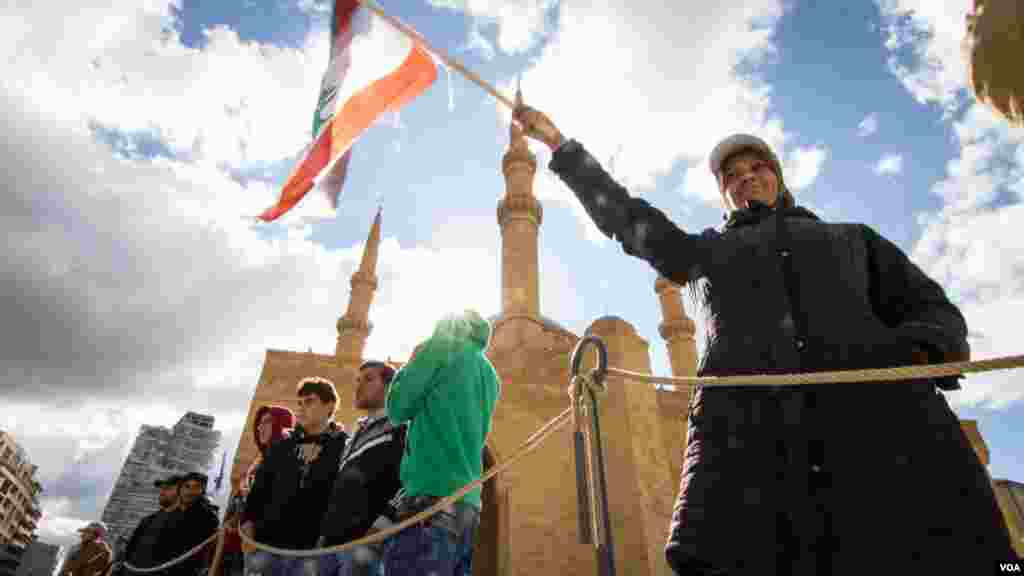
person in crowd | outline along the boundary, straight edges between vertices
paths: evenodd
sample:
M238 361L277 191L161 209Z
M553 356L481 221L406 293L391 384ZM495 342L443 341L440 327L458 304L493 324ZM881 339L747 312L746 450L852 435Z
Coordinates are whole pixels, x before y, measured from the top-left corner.
M383 362L369 359L359 367L354 404L355 409L366 413L358 420L342 455L327 513L321 522L319 547L329 547L355 540L391 524L393 520L389 503L400 489L399 468L404 449L405 427L393 423L386 417L385 404L388 389L395 375L395 368ZM320 576L376 576L382 573L381 545L358 546L351 551L323 556L310 560L317 563Z
M241 486L234 487L228 500L222 527L225 532L221 570L222 576L242 576L244 572L244 557L243 544L238 532L240 515L244 506L245 496Z
M338 398L334 383L320 376L301 379L297 387L298 406L297 417L299 424L290 436L273 444L267 451L265 459L258 469L242 515L242 531L257 542L284 549L312 549L318 540L321 521L338 472L339 458L348 438L344 430L334 419ZM302 558L281 556L260 550L246 554L245 571L247 575L284 575L302 572L304 564Z
M254 416L253 439L258 451L256 458L238 484L229 500L224 526L225 530L224 558L223 562L225 576L240 576L244 571L244 555L255 550L241 540L238 531L246 498L250 490L258 468L270 446L290 434L295 425L295 416L288 408L281 406L265 405L258 408Z
M388 391L385 407L387 416L393 424L408 423L406 449L400 464L401 494L396 498L397 520L409 518L481 477L483 451L500 391L500 383L495 369L485 354L490 337L491 327L476 311L467 310L463 313L446 316L437 322L430 338L419 347L410 360L395 376ZM472 553L479 521L481 490L477 487L427 521L402 531L384 541L384 562L385 574L436 574L440 576L468 575L472 574Z
M95 521L79 529L80 542L76 549L71 551L58 572L58 576L101 576L106 572L112 561L112 549L105 541L107 529L103 522Z
M219 527L218 507L209 500L205 492L209 478L201 472L188 472L181 477L179 515L173 525L172 534L168 536L172 547L171 559L177 558L191 551L216 533ZM189 558L168 568L168 573L177 576L196 576L208 568L215 549L214 540Z
M923 572L953 574L982 574L999 558L1011 558L1009 539L986 473L940 390L960 387L956 377L929 380L802 386L696 388L691 398L685 462L666 549L667 560L678 575L795 575ZM710 164L728 213L723 228L694 233L683 230L645 200L629 195L578 141L565 138L548 116L519 102L513 116L520 129L552 150L550 167L573 192L600 230L671 281L687 286L706 322L706 343L698 375L715 376L865 369L968 359L966 320L940 287L891 242L865 224L827 223L797 203L785 184L779 158L766 142L749 134L724 138L710 153Z
M123 561L133 567L147 569L157 566L171 559L171 554L174 550L172 543L177 520L180 515L179 505L180 499L179 491L182 478L176 474L156 480L153 485L159 489L158 501L159 509L142 518L132 533L124 549L122 556ZM130 570L121 570L122 575L132 574Z

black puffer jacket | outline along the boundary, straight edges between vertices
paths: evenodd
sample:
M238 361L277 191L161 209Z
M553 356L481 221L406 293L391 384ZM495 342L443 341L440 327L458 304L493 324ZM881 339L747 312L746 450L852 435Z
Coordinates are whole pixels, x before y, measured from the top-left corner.
M934 387L957 388L956 380L868 383L799 387L697 389L691 400L688 445L666 553L679 574L784 575L903 573L984 574L997 558L1010 558L1010 543L987 476L943 396ZM915 346L928 351L933 361L966 356L966 324L940 287L913 264L899 248L862 224L826 224L802 207L737 211L722 231L709 229L698 235L684 232L642 199L631 198L576 141L570 141L555 153L550 166L574 192L600 229L632 255L645 259L663 276L690 287L705 315L707 339L699 375L782 373L911 365Z

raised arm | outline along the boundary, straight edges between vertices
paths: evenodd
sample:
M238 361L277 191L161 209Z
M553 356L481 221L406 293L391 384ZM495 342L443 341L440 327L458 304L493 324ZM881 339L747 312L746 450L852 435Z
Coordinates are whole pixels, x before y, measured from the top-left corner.
M699 235L687 233L674 224L665 214L642 199L631 197L626 189L613 179L593 156L577 141L564 138L546 115L526 106L519 106L513 118L522 125L527 135L546 144L554 152L549 166L572 191L602 233L619 242L626 253L645 260L663 276L679 284L684 284L703 275L709 258L709 250L718 233L710 229Z
M385 405L387 418L394 424L398 425L413 419L422 407L426 396L436 384L435 380L438 372L446 360L444 347L429 339L425 344L418 347L411 360L397 372L388 388Z

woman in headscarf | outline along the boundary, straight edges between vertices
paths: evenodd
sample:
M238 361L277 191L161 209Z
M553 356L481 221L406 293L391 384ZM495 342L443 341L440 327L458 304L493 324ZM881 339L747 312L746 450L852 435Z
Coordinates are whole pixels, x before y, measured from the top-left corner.
M226 576L241 576L244 570L244 554L252 551L242 541L238 533L238 521L244 508L245 499L252 485L253 480L267 450L272 444L287 437L295 426L295 416L288 408L280 406L264 405L257 410L254 420L253 439L260 453L240 481L228 504L225 523L226 531L224 547L224 572Z
M1000 558L1013 558L1009 538L986 473L939 388L958 389L957 378L807 386L696 388L690 402L688 444L666 552L670 565L680 575L722 575L797 576L886 573L983 574ZM550 167L576 195L603 234L618 240L626 253L645 260L665 278L689 287L705 317L706 344L698 374L702 376L790 373L877 368L967 359L966 322L942 290L895 245L864 224L827 223L797 204L785 185L779 159L767 143L751 135L735 135L721 141L710 154L710 163L728 212L725 227L694 234L681 229L643 199L630 196L577 141L566 139L546 115L520 104L513 117L527 135L548 145L553 152Z

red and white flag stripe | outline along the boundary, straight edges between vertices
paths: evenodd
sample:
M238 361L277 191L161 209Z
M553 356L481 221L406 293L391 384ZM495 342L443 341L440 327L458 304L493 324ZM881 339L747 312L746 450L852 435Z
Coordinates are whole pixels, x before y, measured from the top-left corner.
M314 121L314 137L283 187L278 202L258 216L263 221L274 221L292 208L315 186L320 186L334 208L344 182L351 148L355 140L378 118L388 111L395 111L422 93L437 79L437 69L433 58L421 44L365 7L357 0L336 0L333 10L331 59L323 79Z

